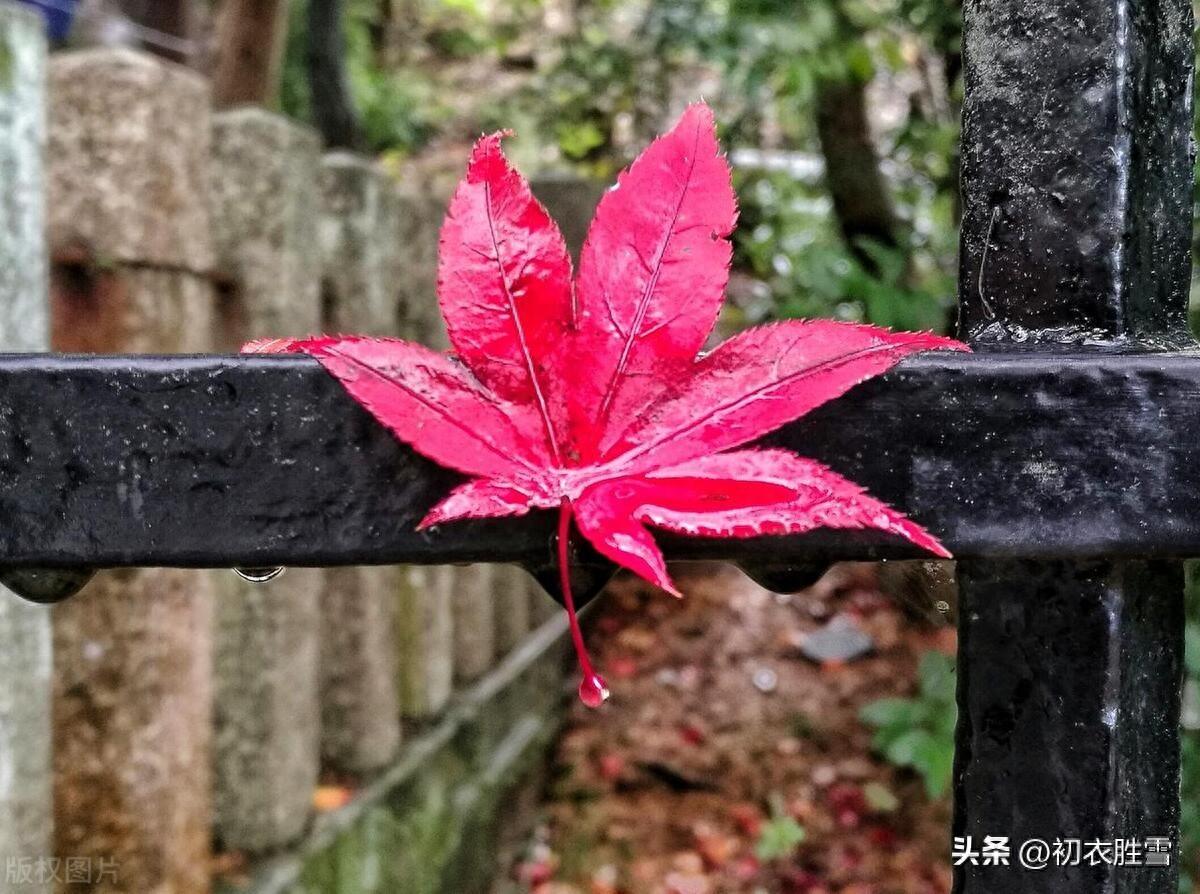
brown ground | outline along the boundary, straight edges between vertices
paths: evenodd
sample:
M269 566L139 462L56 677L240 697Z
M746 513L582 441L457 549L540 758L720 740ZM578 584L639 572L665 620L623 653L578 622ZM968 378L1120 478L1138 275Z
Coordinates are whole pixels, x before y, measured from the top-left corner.
M544 894L945 894L949 891L947 800L929 803L918 780L870 753L870 732L856 717L861 706L880 697L912 694L917 660L927 649L953 650L953 631L914 622L877 592L870 566L845 566L805 593L786 598L767 593L733 569L708 569L681 582L689 597L679 602L631 581L615 587L593 621L590 639L614 696L599 713L577 706L558 748L558 775L547 797L544 822L512 874L523 890ZM845 665L814 665L799 655L797 641L837 612L853 612L877 642L876 654ZM788 858L760 861L754 848L770 815L790 815L806 830L806 838ZM863 788L872 783L886 787L899 802L892 811L869 808ZM778 677L773 691L761 692L763 671Z

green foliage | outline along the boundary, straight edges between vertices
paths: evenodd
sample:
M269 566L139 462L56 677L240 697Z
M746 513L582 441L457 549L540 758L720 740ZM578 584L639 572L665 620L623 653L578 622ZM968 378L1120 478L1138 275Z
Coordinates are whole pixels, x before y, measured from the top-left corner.
M752 273L766 289L746 316L832 317L908 329L949 330L954 306L957 244L957 122L944 109L941 117L914 110L883 143L884 168L899 222L897 245L844 243L820 177L801 178L788 171L741 170L737 175L742 210L741 227L735 238L735 267ZM912 69L914 47L923 39L928 52L951 53L958 49L960 22L953 0L819 0L783 15L777 4L762 0L731 0L719 55L725 83L722 113L727 143L756 145L765 127L786 145L818 154L811 112L821 83L832 80L868 81L881 70L896 74Z
M437 101L438 92L433 81L414 67L383 67L378 57L378 5L368 0L348 0L346 21L347 65L350 84L369 148L377 152L414 152L431 140L446 117L446 109ZM312 121L306 60L307 50L307 0L296 0L290 6L288 38L281 86L281 106L285 113L301 121Z
M806 833L803 827L790 816L776 814L763 825L755 849L756 856L763 862L790 857L798 845L805 841Z
M1181 861L1181 890L1192 891L1193 879L1200 877L1200 734L1194 729L1185 728L1181 734L1182 779L1181 796L1180 839ZM1185 697L1196 700L1197 688L1200 683L1200 625L1191 622L1188 626L1188 655L1187 680L1190 685L1185 689Z
M772 0L726 0L721 29L707 28L704 57L719 62L723 74L722 117L736 141L754 143L765 122L776 128L785 144L802 145L812 137L811 112L819 83L832 80L853 80L864 84L880 73L904 73L913 70L913 49L918 43L940 57L951 57L961 46L961 0L812 0L803 4L781 4Z
M894 765L915 770L923 779L926 791L930 798L938 798L946 793L951 779L954 751L954 730L957 717L955 699L956 678L952 660L941 653L929 652L924 655L919 666L919 687L917 696L911 699L895 698L883 699L864 706L859 719L876 729L872 747Z
M822 83L834 80L867 81L879 74L911 77L920 49L937 54L957 51L959 22L956 0L815 0L797 5L765 0L604 0L572 5L562 31L544 33L545 0L519 0L499 7L481 0L439 0L402 6L401 18L389 23L378 0L346 0L349 78L371 149L385 153L416 153L446 128L462 139L485 130L514 127L521 138L508 146L527 166L554 161L609 180L684 102L702 94L716 108L727 147L777 146L789 153L819 154L813 118L814 99ZM796 180L785 172L742 170L737 174L743 212L734 267L755 279L753 301L742 308L747 323L770 317L833 317L915 329L947 330L953 301L956 241L954 157L957 128L951 108L933 116L915 107L880 143L898 223L897 244L846 246L820 177ZM309 121L304 28L306 2L293 3L282 102L287 113ZM454 85L463 74L493 71L496 92L464 97ZM403 38L387 35L398 26Z
M412 151L426 144L435 135L444 111L436 102L437 94L432 82L415 71L389 71L379 66L373 31L376 4L352 0L347 30L348 65L351 88L361 115L363 127L369 146L376 151Z
M1200 561L1186 562L1187 583L1185 594L1186 613L1184 678L1181 741L1182 774L1180 835L1181 891L1192 891L1193 880L1200 879Z
M607 178L625 163L642 138L660 129L672 100L672 85L681 72L704 66L711 34L722 27L724 0L673 0L669 3L646 0L599 0L575 7L576 24L567 35L555 35L552 47L541 47L542 65L527 86L483 115L486 127L505 126L514 120L530 121L539 144L556 146L563 161L586 173Z
M908 183L902 193L908 200L907 211L914 219L907 228L909 244L901 250L871 243L860 247L873 261L876 269L869 271L840 237L823 184L785 171L734 169L740 204L740 223L735 235L735 268L751 273L766 289L753 306L743 308L750 323L767 316L791 318L827 317L868 322L905 329L945 331L954 301L953 256L953 198L928 181Z
M638 47L619 44L610 40L605 32L586 28L577 38L564 44L560 61L541 78L537 79L507 104L495 110L493 119L485 122L488 129L503 125L503 119L513 115L512 104L534 110L533 123L538 141L543 144L556 145L565 159L584 170L606 177L618 164L614 144L614 122L623 116L636 114L638 100L634 86L638 64Z

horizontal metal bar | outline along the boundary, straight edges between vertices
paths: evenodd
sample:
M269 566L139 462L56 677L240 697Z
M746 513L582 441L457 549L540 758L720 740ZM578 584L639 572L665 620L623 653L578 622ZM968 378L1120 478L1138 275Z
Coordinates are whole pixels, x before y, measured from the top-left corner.
M428 534L414 531L419 518L459 480L394 440L311 359L300 357L94 357L6 355L0 366L0 567L315 565L545 560L553 524L545 514L490 522L450 524ZM926 525L959 557L1148 557L1200 555L1200 353L1136 354L1062 349L916 357L772 436L767 441L821 459ZM717 541L660 535L670 557L743 559L912 557L914 550L874 533L823 531L801 537Z

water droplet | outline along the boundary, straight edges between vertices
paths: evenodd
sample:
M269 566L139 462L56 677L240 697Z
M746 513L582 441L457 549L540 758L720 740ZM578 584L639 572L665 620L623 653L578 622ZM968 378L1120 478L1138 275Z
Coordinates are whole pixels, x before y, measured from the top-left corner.
M233 569L236 574L245 581L252 583L263 583L268 582L278 577L284 573L285 567L247 567Z
M93 569L11 569L0 572L0 583L7 587L19 596L29 601L41 604L51 604L59 602L76 594L88 583L95 573Z
M583 704L592 709L599 708L609 698L610 694L607 684L602 676L594 672L585 674L579 686L578 693Z
M764 667L759 669L754 672L752 679L753 684L758 691L767 694L774 692L778 684L778 675L773 669Z

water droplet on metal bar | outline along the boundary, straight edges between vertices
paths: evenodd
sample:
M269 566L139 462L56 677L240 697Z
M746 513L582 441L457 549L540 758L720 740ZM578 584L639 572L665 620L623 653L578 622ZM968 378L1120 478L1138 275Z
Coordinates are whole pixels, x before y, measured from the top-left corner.
M241 578L246 581L252 583L266 583L278 577L284 573L285 567L247 567L245 568L233 568L234 572Z
M29 601L41 604L50 604L60 602L78 593L91 579L96 572L92 569L10 569L0 573L0 583L21 597Z

